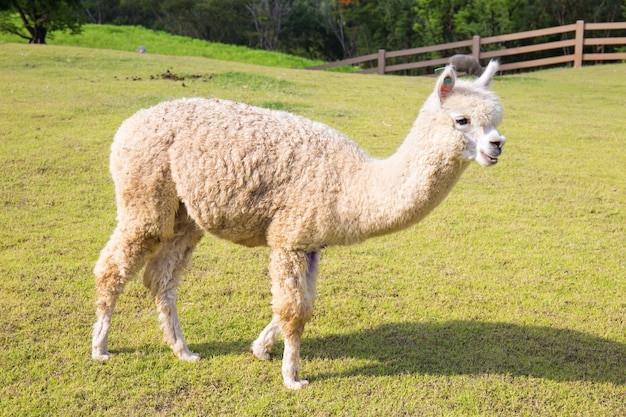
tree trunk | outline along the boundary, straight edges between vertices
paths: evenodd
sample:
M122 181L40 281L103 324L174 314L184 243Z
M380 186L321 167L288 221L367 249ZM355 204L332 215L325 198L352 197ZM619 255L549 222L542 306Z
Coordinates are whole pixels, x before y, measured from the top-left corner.
M29 42L31 44L46 44L46 41L45 41L47 33L47 29L43 26L39 25L35 25L34 27L29 27L28 29L31 35L31 38Z
M44 23L48 22L49 13L47 12L43 15L34 9L34 4L32 5L33 9L26 10L17 2L13 0L13 5L17 10L24 25L31 37L29 41L30 44L46 44L45 39L48 31Z

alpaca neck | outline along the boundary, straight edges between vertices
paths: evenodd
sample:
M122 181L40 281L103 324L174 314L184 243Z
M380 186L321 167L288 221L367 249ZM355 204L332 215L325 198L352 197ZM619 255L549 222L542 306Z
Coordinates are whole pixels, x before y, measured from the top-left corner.
M389 233L410 226L423 218L442 202L456 183L469 163L459 158L465 141L451 129L451 136L432 134L439 129L425 129L419 117L403 144L395 154L384 160L369 160L361 171L359 178L355 178L355 188L360 190L359 206L353 214L357 218L359 235L357 239Z

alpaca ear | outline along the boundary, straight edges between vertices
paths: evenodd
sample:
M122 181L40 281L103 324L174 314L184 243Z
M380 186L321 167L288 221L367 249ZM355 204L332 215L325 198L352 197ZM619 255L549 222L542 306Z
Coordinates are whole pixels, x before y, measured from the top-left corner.
M491 60L488 65L483 72L483 74L474 83L487 89L490 85L493 77L497 72L499 68L499 63L495 60Z
M453 65L447 65L444 69L437 82L435 89L441 101L442 101L451 94L454 88L455 83L456 79L456 73L455 69Z

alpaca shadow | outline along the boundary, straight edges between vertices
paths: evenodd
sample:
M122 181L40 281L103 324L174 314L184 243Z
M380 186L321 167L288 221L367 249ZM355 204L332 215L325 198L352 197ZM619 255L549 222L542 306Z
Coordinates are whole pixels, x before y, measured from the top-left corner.
M626 345L576 331L545 327L523 326L506 323L493 323L469 321L453 321L440 323L398 323L388 324L366 331L303 340L303 357L310 360L326 359L359 358L373 363L342 372L317 375L310 367L307 371L310 380L365 375L373 376L405 374L464 375L499 374L545 378L557 381L582 381L607 382L619 385L626 385Z

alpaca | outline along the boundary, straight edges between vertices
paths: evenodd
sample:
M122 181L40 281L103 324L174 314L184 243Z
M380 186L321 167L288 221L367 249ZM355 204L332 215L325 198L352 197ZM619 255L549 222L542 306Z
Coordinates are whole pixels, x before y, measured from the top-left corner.
M470 55L457 54L450 57L448 62L451 65L455 66L455 69L460 72L464 72L469 75L480 76L484 70L477 59L474 56Z
M326 246L351 244L375 236L397 231L421 220L445 198L472 159L485 167L496 163L506 139L495 129L503 117L498 97L487 88L499 65L492 61L483 76L473 82L457 79L453 66L446 67L397 153L384 160L373 159L346 137L327 126L286 112L264 109L219 99L178 99L139 111L121 125L112 143L110 169L115 186L118 224L95 266L97 320L93 329L92 358L109 360L108 337L114 306L126 283L144 267L143 282L154 299L165 340L181 360L196 361L200 356L189 351L181 331L176 306L177 291L183 269L204 232L247 246L267 245L270 249L270 270L273 318L252 344L252 352L258 359L268 359L277 336L284 335L283 377L286 387L298 390L309 383L300 377L300 342L304 327L312 315L320 250Z

